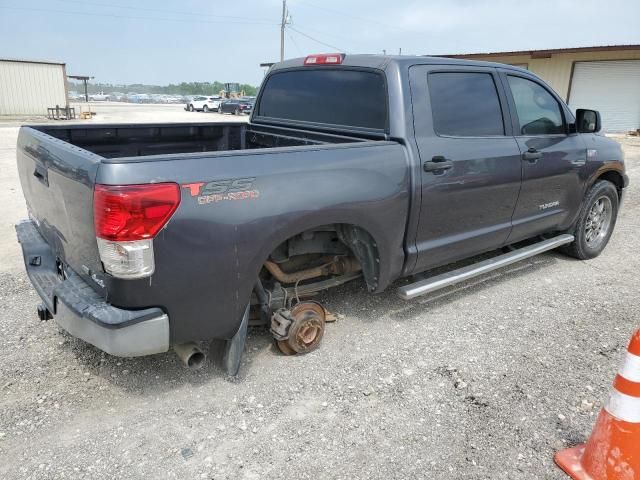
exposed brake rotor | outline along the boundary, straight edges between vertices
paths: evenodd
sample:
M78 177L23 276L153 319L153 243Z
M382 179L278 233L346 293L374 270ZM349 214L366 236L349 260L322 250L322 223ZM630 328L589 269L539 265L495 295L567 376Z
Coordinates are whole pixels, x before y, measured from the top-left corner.
M297 304L290 310L284 309L280 309L275 312L272 318L271 327L271 331L275 338L279 349L284 355L302 354L310 352L316 349L319 345L324 334L326 313L324 308L319 303L312 301L305 301Z

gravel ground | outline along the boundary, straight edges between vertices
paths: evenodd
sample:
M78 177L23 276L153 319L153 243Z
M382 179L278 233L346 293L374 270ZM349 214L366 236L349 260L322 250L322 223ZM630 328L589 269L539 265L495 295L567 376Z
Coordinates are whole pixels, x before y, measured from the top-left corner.
M185 370L172 352L134 360L112 357L59 331L54 322L39 323L34 310L39 300L26 277L12 225L26 214L14 163L17 126L0 128L0 305L5 313L0 323L0 478L171 478L240 479L287 478L566 479L552 463L555 450L585 440L608 392L630 334L638 327L640 248L637 232L640 215L640 139L621 139L626 152L631 185L615 233L606 251L597 259L584 263L551 252L475 281L420 300L404 302L396 297L393 290L371 297L358 282L338 288L320 299L341 318L328 327L321 349L303 357L285 357L277 353L264 330L251 330L239 378L229 379L211 364L199 372Z

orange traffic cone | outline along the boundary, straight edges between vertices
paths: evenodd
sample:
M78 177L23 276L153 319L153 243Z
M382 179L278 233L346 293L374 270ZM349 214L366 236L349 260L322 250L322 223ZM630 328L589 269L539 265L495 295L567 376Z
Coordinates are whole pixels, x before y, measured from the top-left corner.
M555 457L556 462L573 480L640 480L640 329L634 334L628 347L625 361L614 381L614 388L608 403L601 411L591 436L586 444L558 452Z

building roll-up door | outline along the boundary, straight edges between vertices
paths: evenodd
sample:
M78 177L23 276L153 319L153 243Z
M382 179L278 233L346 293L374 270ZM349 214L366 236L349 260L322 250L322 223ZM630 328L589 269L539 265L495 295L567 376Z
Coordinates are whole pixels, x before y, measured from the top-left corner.
M624 132L640 128L640 60L625 60L621 61L603 61L579 62L575 63L569 98L569 105L573 112L578 108L594 109L600 111L602 117L603 131L610 132Z

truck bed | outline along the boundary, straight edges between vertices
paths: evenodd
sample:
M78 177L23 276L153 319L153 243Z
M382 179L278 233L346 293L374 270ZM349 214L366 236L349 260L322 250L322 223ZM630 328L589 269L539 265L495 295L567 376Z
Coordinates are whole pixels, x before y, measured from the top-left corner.
M337 143L346 143L366 141L367 139L278 127L259 126L236 122L222 123L158 124L79 125L65 126L54 125L32 126L32 128L68 143L106 158L117 158L203 152L229 151Z
M405 147L397 142L360 133L334 134L280 126L237 123L220 124L68 125L22 126L18 139L17 166L31 220L47 248L61 282L76 275L112 307L138 311L159 306L171 319L171 344L202 338L230 338L235 332L252 290L252 280L266 257L286 238L312 226L330 223L357 223L382 238L381 229L391 229L391 240L380 247L392 252L394 270L400 269L409 190ZM96 235L93 206L95 185L139 185L164 182L180 184L181 204L160 234L153 239L155 272L151 278L121 279L106 274L102 265ZM210 203L212 195L198 196L191 185L227 185L230 180L242 180L253 195L237 201L229 199ZM190 292L200 297L196 303L175 285L190 285ZM216 321L202 323L203 313ZM40 263L45 255L34 251L30 256L40 256ZM334 212L329 222L325 212ZM235 300L221 302L220 297ZM214 299L209 293L220 292Z

